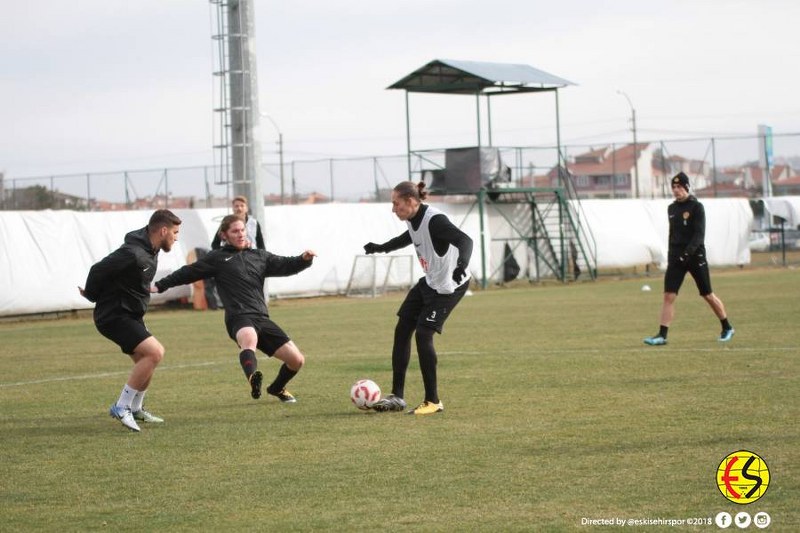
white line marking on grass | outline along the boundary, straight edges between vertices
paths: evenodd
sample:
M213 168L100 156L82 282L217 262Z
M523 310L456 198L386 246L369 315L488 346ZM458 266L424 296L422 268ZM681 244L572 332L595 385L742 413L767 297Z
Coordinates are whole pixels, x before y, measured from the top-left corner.
M681 348L653 346L649 347L643 346L641 347L625 347L614 349L615 353L625 352L630 353L663 352L668 352L676 350L682 353L725 353L736 352L741 353L764 352L779 352L796 351L798 348L791 347L751 348L724 346L717 346L709 348ZM553 349L539 350L532 348L527 350L506 350L502 349L486 351L451 351L437 352L441 355L480 355L499 354L503 355L514 354L553 355L591 353L609 353L608 349L585 348L563 349Z
M74 376L67 376L20 382L0 383L0 388L6 388L22 386L57 382L83 380L88 379L95 379L123 375L127 375L131 372L129 371L120 371L89 374ZM203 362L199 363L192 363L180 365L166 365L157 367L159 371L165 371L179 369L198 367L211 366L222 364L222 362Z
M527 350L523 352L516 350L466 351L453 351L439 352L440 355L469 355L510 354L555 355L567 354L571 355L585 353L606 353L608 350L594 349L577 349ZM0 389L30 385L101 378L130 374L129 371L120 371L50 378L20 382L0 383ZM737 352L741 353L764 352L783 352L796 350L796 348L790 347L756 348L739 348L727 346L726 347L704 348L678 349L683 353L724 353ZM227 363L222 361L191 363L180 365L169 365L159 366L159 371L165 371L188 368L214 366ZM669 352L671 348L657 347L630 347L615 350L615 352L643 353L648 352ZM265 360L269 358L263 356L258 359Z

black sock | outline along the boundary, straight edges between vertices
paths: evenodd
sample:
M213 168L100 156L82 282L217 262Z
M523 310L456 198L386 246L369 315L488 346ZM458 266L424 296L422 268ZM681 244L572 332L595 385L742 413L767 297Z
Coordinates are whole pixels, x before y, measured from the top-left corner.
M275 393L279 392L285 388L288 383L299 371L292 370L284 363L280 368L278 374L273 382L267 389L267 391Z
M404 386L407 369L410 361L411 345L411 337L416 326L415 322L407 320L400 319L396 326L392 354L392 367L393 371L392 392L396 397L404 398Z
M727 318L720 320L722 327L723 331L726 331L732 329L732 327L729 322Z
M245 374L248 380L249 380L252 374L256 371L257 367L257 360L254 350L246 349L241 351L239 355L240 363Z
M433 340L434 330L423 326L416 329L416 342L425 393L425 400L434 403L439 403L437 384L437 355L434 347Z
M659 334L662 338L666 339L669 327L668 326L660 325Z

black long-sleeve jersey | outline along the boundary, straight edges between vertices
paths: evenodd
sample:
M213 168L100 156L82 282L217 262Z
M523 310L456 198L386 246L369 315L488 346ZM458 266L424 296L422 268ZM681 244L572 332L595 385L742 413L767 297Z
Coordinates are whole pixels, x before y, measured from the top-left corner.
M214 277L224 306L226 323L230 318L241 315L269 316L263 290L264 279L268 277L281 277L296 274L309 267L313 262L304 260L302 256L290 257L279 256L263 250L247 249L239 250L229 244L220 249L212 251L194 263L186 265L155 283L159 293L175 286L192 283L199 280Z
M157 270L157 258L158 250L153 250L146 227L127 233L123 245L90 268L85 285L84 294L89 301L95 302L94 319L96 323L106 322L122 315L131 315L142 317L147 310L150 299L150 286Z
M444 256L450 244L458 248L458 264L465 267L469 262L473 248L473 240L457 227L444 215L436 215L431 218L428 226L435 252L440 256ZM405 232L381 245L382 251L389 252L400 249L412 244L412 239L409 232ZM419 210L409 221L414 229L418 229L428 208L427 204L421 204Z
M690 257L700 254L705 254L705 248L704 244L706 219L703 205L699 202L695 196L691 195L684 201L675 201L668 206L669 228L669 245L668 256L673 259L683 255Z

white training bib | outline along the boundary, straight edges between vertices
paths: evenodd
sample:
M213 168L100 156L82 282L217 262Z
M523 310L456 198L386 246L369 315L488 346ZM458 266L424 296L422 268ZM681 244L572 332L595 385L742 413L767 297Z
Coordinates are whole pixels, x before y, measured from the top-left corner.
M439 294L452 294L459 285L452 278L453 271L456 267L459 253L455 246L449 245L445 255L440 257L436 254L429 230L429 222L432 217L443 213L438 209L428 206L418 229L414 230L410 222L406 221L411 238L419 261L423 270L427 284ZM466 270L467 276L460 282L463 283L470 279L470 272Z
M250 246L253 250L257 248L257 241L256 239L258 223L255 217L249 215L245 224L245 228L247 237L250 242Z

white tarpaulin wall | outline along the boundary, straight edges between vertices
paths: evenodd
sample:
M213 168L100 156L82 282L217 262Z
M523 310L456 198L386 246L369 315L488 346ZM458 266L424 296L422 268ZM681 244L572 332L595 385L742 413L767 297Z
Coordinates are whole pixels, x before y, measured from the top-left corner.
M0 315L19 315L89 308L93 305L78 294L77 286L83 286L90 267L122 244L125 233L146 225L151 212L0 211ZM269 206L265 208L266 223L262 226L268 250L279 255L297 255L309 248L320 254L311 268L295 276L269 279L269 293L276 296L336 294L345 292L354 256L363 253L362 245L369 241L381 243L405 231L406 226L391 213L391 204L334 204L299 206ZM630 266L653 262L662 263L666 255L666 201L617 200L582 201L587 223L591 225L597 244L599 267ZM749 263L748 239L752 217L747 200L704 200L708 220L706 239L710 264L715 265ZM174 210L183 221L178 243L169 254L160 253L157 279L184 265L187 253L194 248L207 248L226 209ZM480 222L477 207L461 204L433 204L450 215L451 219L474 240L475 245L470 268L475 279L481 279L480 240ZM492 227L499 227L501 216L488 213L484 224L487 272L495 271L503 253L492 242ZM190 287L179 287L152 298L154 303L190 295ZM523 265L526 253L523 249L518 260ZM414 253L407 248L396 253Z
M662 269L666 268L668 241L668 229L667 208L672 200L582 200L582 226L590 228L596 243L598 268L623 268L641 265L656 264ZM703 199L707 220L705 240L709 262L712 266L750 264L750 254L748 244L753 218L752 211L746 199ZM498 204L487 210L488 228L486 242L491 251L491 259L487 258L488 273L497 272L496 278L502 275L501 263L504 256L505 238L514 251L514 257L521 269L521 276L533 268L533 259L524 245L515 248L519 235L510 228L508 220L518 220L517 211L530 209L526 204ZM479 273L479 256L474 256L471 266L473 273ZM476 254L479 245L476 240ZM492 243L490 237L496 238Z
M800 229L800 196L783 196L781 197L771 197L763 199L768 212L773 215L783 218L791 229Z
M669 229L666 209L672 200L583 200L581 205L586 216L586 222L593 232L597 244L598 268L613 268L654 263L666 269ZM753 220L752 210L747 199L702 199L706 215L706 227L705 240L708 262L713 266L750 264L749 238Z

